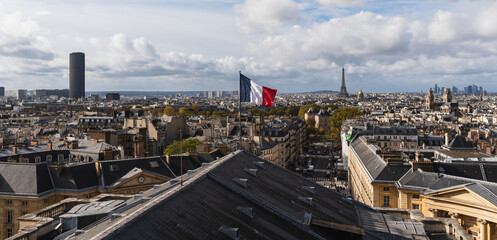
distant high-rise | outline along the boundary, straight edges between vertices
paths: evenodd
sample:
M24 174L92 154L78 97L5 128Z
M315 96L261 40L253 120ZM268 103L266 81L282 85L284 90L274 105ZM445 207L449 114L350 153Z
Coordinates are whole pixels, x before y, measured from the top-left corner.
M84 53L79 52L70 53L70 67L69 71L70 71L69 75L70 75L69 97L77 99L85 97L85 57Z
M346 89L345 82L344 72L344 68L342 68L342 81L340 91L341 92L337 95L340 97L347 97L349 96Z
M5 88L4 87L0 87L0 97L6 96L5 95Z

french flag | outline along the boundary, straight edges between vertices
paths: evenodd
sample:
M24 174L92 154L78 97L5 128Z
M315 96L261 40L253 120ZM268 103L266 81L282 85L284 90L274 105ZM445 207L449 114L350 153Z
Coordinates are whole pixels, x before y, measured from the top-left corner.
M277 90L262 86L256 83L247 77L240 73L240 92L241 92L240 96L241 102L251 102L260 105L272 107Z

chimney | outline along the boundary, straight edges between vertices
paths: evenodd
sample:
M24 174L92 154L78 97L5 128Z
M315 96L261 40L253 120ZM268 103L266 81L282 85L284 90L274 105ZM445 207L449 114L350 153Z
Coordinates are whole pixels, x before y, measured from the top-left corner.
M170 154L166 155L166 161L169 166L171 166L170 161L170 155L168 155Z
M113 152L111 148L108 148L103 151L103 156L104 154L103 160L112 160L113 158L112 154Z
M52 149L52 143L50 140L47 144L47 148L50 152Z
M77 140L73 140L71 143L71 149L75 149L78 148L79 141Z
M32 140L31 142L31 146L35 146L38 145L38 140Z
M448 133L445 133L445 146L449 146L449 138Z
M15 154L17 154L17 146L13 146L12 148L12 152Z
M227 155L227 145L224 143L222 143L219 148L220 152L224 155Z
M68 141L65 141L65 148L68 149L69 149L70 145Z

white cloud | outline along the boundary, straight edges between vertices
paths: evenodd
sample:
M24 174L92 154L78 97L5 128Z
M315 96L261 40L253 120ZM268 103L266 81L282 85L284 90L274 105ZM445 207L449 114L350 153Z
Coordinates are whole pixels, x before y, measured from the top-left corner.
M297 3L292 0L246 0L242 5L235 5L236 21L241 30L246 33L261 32L272 32L274 28L283 26L294 22L299 19L299 14L300 14Z
M359 5L369 0L317 0L320 4L325 5L329 5L346 6L352 6Z
M50 43L44 35L45 34L35 21L25 19L20 12L14 12L16 13L0 15L0 55L3 56L36 59L52 59L53 55Z

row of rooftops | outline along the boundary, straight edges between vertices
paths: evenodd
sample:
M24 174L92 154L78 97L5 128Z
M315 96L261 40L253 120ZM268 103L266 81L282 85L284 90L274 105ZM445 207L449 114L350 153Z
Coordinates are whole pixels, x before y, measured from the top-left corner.
M389 162L383 158L381 153L378 153L379 147L369 143L365 137L361 136L352 141L350 145L352 152L358 160L361 166L372 182L380 182L396 184L401 189L414 190L426 194L444 190L449 188L469 186L479 193L484 194L484 197L488 198L497 205L497 162L479 162L475 163L461 162L434 162L419 160L415 160L410 163L406 162ZM421 153L426 154L426 151Z
M428 239L421 223L387 215L304 178L283 168L270 163L244 151L237 151L209 164L205 164L200 168L184 175L182 184L176 179L145 192L126 202L127 207L123 207L102 220L73 234L69 239L136 239L140 238L153 239L257 239L261 238L278 239Z
M12 163L8 162L0 163L0 175L2 178L0 181L0 194L7 195L17 195L42 196L48 193L56 191L61 192L76 192L99 188L104 189L110 188L141 172L147 172L165 179L172 179L181 174L181 167L183 173L199 167L202 162L211 162L218 158L224 156L217 150L208 153L190 154L152 157L103 161L97 163L71 164L65 166L55 165L49 165L46 163Z

